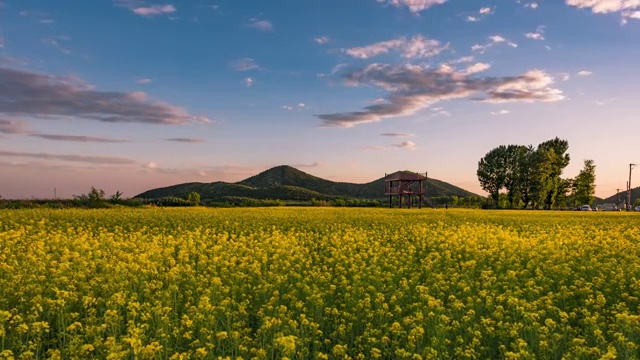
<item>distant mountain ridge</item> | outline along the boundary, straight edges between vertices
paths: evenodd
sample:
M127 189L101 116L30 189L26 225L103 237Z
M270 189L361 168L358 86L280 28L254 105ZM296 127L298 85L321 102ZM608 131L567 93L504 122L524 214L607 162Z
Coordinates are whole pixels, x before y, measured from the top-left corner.
M627 198L627 191L625 190L620 192L618 193L620 194L615 194L602 200L603 202L608 203L615 203L624 202ZM640 198L640 187L636 187L636 188L631 189L631 202L632 204L636 201L635 200Z
M306 201L313 199L320 200L329 200L341 198L374 199L384 199L385 180L381 178L365 184L359 184L343 182L336 182L311 175L290 166L283 165L275 167L236 183L217 182L209 183L187 183L149 190L136 196L138 198L152 199L171 196L185 198L190 192L198 192L203 200L223 200L230 197L243 197L257 199L301 200ZM426 183L427 197L446 196L480 196L437 179L427 179Z

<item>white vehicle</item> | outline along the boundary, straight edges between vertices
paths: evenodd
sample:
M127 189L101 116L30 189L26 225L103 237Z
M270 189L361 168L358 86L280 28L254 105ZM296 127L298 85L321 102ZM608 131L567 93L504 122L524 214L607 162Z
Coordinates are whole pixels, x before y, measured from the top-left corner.
M634 209L634 211L640 212L640 206L636 206Z
M580 211L592 211L592 208L588 205L583 205L580 209Z

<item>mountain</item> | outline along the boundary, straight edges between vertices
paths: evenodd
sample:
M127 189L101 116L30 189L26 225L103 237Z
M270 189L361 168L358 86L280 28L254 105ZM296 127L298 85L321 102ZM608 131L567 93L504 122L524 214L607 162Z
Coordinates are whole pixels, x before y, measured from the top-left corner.
M627 191L625 190L626 191L622 191L618 194L613 194L613 195L602 200L605 203L613 203L624 202L627 198ZM640 199L640 187L636 187L631 190L631 202L632 204L637 200L635 199Z
M217 182L211 183L188 183L150 190L135 196L141 198L151 199L170 196L185 198L190 192L198 192L203 200L223 200L229 197L242 197L258 199L301 200L329 200L339 198L384 199L385 182L383 178L364 184L358 184L326 180L306 173L290 166L278 166L236 183ZM479 196L458 187L436 179L428 179L426 183L427 197L446 196Z

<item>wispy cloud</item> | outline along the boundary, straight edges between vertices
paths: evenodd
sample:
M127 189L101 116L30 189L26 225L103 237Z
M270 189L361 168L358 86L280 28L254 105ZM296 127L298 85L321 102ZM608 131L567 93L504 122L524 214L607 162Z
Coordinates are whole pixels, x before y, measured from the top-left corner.
M419 13L435 5L445 4L448 0L377 0L378 3L382 3L390 5L397 7L407 7L411 13Z
M235 70L240 71L246 71L258 69L261 67L255 62L254 58L250 58L246 57L248 58L244 58L236 60L232 63L232 66Z
M493 35L488 37L489 42L485 44L474 44L471 48L473 52L477 52L481 54L485 53L487 50L497 44L506 44L511 47L516 48L518 47L518 44L512 42L500 35Z
M136 78L135 80L137 84L142 84L140 85L148 84L152 82L152 79L148 78Z
M4 35L3 37L0 33L0 49L4 48L5 46L5 40Z
M128 142L127 140L107 138L103 137L86 136L70 135L55 134L37 133L33 133L28 136L36 137L49 140L61 141L78 142L106 143L123 143Z
M526 37L533 40L537 40L542 41L540 40L545 40L544 33L544 26L538 26L535 32L529 32L524 34L525 36Z
M70 37L64 36L60 36L56 37L44 38L43 41L46 44L55 48L62 53L67 55L71 53L71 50L70 50L63 45L62 46L61 41L66 41L70 40Z
M412 141L405 141L398 144L394 144L393 146L409 150L414 150L416 146Z
M438 40L428 39L421 35L417 35L412 38L401 37L396 39L375 43L364 47L356 47L344 50L346 54L355 58L363 59L367 59L384 54L388 53L392 50L398 50L403 58L411 59L412 58L422 58L431 57L436 55L449 48L448 44L442 45Z
M482 7L476 12L478 13L473 13L473 15L467 15L465 19L468 22L477 22L482 20L488 16L492 15L494 11L495 10L489 7Z
M29 152L20 152L0 150L0 157L12 157L31 158L45 160L76 162L98 164L128 165L135 165L137 162L131 159L113 157L89 156L70 154L33 153Z
M174 5L170 4L162 4L146 5L146 2L142 0L114 0L114 4L117 6L126 8L136 15L147 17L151 17L161 15L166 15L174 13L178 10Z
M247 25L249 27L257 29L264 32L273 31L274 27L272 23L270 21L266 20L261 20L254 18L252 18Z
M22 121L6 120L0 119L0 133L7 134L27 134L31 132L28 128L28 124Z
M253 78L249 77L246 77L243 81L246 87L249 87L253 86L255 82Z
M525 8L536 9L539 7L539 4L535 2L530 2L532 3L526 3L524 6Z
M381 136L390 137L400 138L407 137L412 137L416 134L408 133L397 132L393 132L391 133L384 133L380 134Z
M314 41L319 44L326 44L328 43L330 39L326 36L322 36L315 38Z
M593 74L593 72L585 70L582 70L577 73L578 76L589 76Z
M315 168L320 167L324 165L322 162L312 162L314 163L304 164L296 164L292 165L292 167L297 168Z
M155 16L159 15L170 14L175 12L178 10L172 5L153 5L148 7L141 7L132 9L132 12L138 15L149 17L150 16Z
M177 138L168 138L164 140L167 141L174 142L189 143L201 143L206 142L206 140L201 138L191 138L179 137Z
M349 71L343 75L347 86L376 86L388 91L386 102L367 106L362 111L318 115L325 126L340 127L353 127L361 124L381 121L386 118L411 115L440 101L454 99L470 98L475 101L494 103L515 102L552 102L564 99L562 91L552 87L554 78L542 70L532 70L517 76L493 77L476 77L464 71L457 71L449 66L445 66L435 69L407 64L398 65L372 64L362 68Z
M510 113L510 111L505 109L502 109L502 110L491 112L491 115L505 115Z
M212 122L204 116L194 116L181 108L150 99L143 93L104 92L95 90L78 78L66 76L58 76L0 67L0 98L4 100L3 104L0 108L0 116L9 117L33 117L51 119L57 119L68 118L80 120L94 120L113 123L139 123L172 125L196 122Z

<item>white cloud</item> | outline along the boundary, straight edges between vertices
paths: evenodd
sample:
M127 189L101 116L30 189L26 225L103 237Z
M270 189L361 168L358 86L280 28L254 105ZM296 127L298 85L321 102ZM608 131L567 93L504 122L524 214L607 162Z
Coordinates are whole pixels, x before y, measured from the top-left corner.
M451 61L450 63L455 64L464 63L468 63L473 62L474 58L474 56L465 56Z
M148 17L152 16L170 14L176 12L177 10L173 5L167 4L169 5L154 5L147 7L138 7L131 10L135 14Z
M545 39L542 33L536 32L530 32L523 34L528 38L534 40L543 40Z
M436 55L449 48L448 44L442 45L439 41L425 38L421 35L417 35L410 39L403 37L396 39L376 43L363 47L357 47L344 50L346 54L355 58L366 59L388 53L392 50L396 50L400 52L403 57L408 59L415 58L422 58L431 57Z
M492 13L492 9L488 7L484 7L479 10L479 13L483 15L487 15Z
M505 115L510 113L510 111L505 109L503 109L499 111L491 112L491 115Z
M272 31L274 28L273 24L270 21L266 20L259 20L253 17L247 25L248 26L265 32Z
M469 22L477 22L481 20L477 17L473 16L467 16L466 21Z
M506 42L506 39L503 37L499 35L493 35L495 36L490 36L489 38L492 42L497 43Z
M328 43L330 39L326 36L322 36L315 38L314 41L319 44L326 44Z
M533 3L529 3L525 4L525 7L528 8L533 9L537 9L539 6L539 4L535 2L531 2Z
M297 106L299 108L305 108L306 106L306 104L302 103L298 103Z
M366 123L377 122L387 118L411 115L423 109L445 100L469 98L473 100L491 103L523 102L550 102L564 100L561 90L553 88L553 78L542 70L532 70L517 76L493 77L474 77L463 71L456 71L449 66L442 66L436 69L407 64L398 65L380 64L375 63L349 72L344 75L346 86L377 86L387 91L386 102L370 105L359 111L317 115L323 121L325 126L343 127L347 128ZM448 116L441 109L438 114Z
M566 0L566 4L574 7L591 9L592 12L596 14L603 14L617 12L622 12L623 16L627 16L637 10L640 10L640 1L636 0Z
M234 61L232 64L233 68L238 71L247 71L257 69L261 68L260 67L255 61L254 59L250 58L244 58Z
M486 71L487 70L491 67L489 64L483 63L476 63L476 64L469 66L464 72L464 74L472 74Z
M284 105L280 107L282 108L282 109L290 111L293 110L293 107L286 105Z
M377 0L377 2L392 5L397 7L401 7L403 6L408 8L410 12L414 13L418 13L431 7L431 6L443 4L447 2L447 0Z
M593 74L593 72L585 70L582 70L577 73L578 76L589 76Z
M250 87L254 85L254 79L250 77L246 77L243 81L246 87Z

